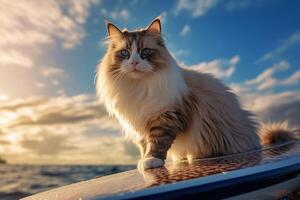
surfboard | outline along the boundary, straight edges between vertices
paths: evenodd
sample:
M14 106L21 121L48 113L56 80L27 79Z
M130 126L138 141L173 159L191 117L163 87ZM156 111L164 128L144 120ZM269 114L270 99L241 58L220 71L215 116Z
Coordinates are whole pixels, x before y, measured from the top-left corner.
M184 161L177 163L167 163L165 167L150 169L141 173L137 170L132 170L125 172L102 177L65 186L55 189L40 193L24 198L26 200L37 200L46 199L50 200L61 199L67 200L104 199L200 199L253 199L257 198L262 199L271 199L278 198L295 189L300 187L300 141L293 141L269 146L259 150L252 151L226 156L196 160L192 162Z

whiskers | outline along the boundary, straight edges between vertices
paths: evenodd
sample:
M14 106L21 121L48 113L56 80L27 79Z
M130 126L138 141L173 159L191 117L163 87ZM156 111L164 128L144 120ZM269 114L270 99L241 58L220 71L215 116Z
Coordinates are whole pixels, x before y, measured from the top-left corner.
M124 79L126 75L126 73L125 73L120 69L122 68L117 68L111 71L111 75L115 81L118 81Z
M117 81L122 80L126 78L126 79L130 79L134 77L136 78L138 77L153 76L154 74L154 70L153 72L152 68L147 68L147 67L137 70L126 68L126 69L119 67L118 68L114 68L114 69L110 71L111 76Z

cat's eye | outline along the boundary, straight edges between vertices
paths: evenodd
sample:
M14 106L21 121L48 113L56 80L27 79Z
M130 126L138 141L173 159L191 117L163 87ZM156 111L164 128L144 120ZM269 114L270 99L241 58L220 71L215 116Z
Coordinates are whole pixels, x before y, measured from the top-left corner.
M121 56L126 57L124 58L128 58L130 56L130 52L126 49L122 49L120 52Z
M144 48L141 52L141 56L143 59L147 58L150 54L151 53L151 49L147 48Z

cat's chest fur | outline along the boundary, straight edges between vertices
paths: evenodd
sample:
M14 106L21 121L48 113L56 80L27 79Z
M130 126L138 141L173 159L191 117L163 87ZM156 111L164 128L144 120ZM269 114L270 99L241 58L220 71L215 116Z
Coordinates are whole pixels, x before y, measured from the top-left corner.
M123 125L123 127L130 126L139 132L143 131L143 130L148 119L163 112L174 105L174 104L179 103L184 95L188 90L186 84L181 76L180 72L175 72L171 71L162 72L158 75L151 77L147 80L134 81L130 82L120 82L118 85L118 98L115 104L115 113L119 120Z

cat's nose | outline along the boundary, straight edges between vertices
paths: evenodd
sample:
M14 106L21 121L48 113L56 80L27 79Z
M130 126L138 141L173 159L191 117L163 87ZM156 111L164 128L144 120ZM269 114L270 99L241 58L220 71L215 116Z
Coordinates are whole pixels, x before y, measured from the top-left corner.
M135 61L135 60L130 63L134 66L135 66L139 64L139 61Z

